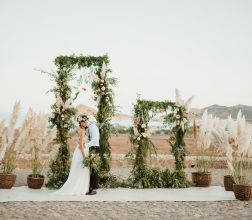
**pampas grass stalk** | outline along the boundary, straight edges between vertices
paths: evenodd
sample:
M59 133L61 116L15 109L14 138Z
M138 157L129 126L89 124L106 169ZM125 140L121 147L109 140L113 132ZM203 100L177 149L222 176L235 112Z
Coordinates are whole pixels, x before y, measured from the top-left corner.
M213 162L213 157L206 157L207 150L210 148L211 144L212 137L213 119L212 115L208 115L207 111L206 110L203 114L202 118L201 118L199 131L196 139L198 156L196 158L196 167L198 172L202 172L207 173L212 166Z
M20 111L20 102L15 102L12 113L8 126L7 133L7 141L9 147L13 141L14 137L15 128L16 124Z

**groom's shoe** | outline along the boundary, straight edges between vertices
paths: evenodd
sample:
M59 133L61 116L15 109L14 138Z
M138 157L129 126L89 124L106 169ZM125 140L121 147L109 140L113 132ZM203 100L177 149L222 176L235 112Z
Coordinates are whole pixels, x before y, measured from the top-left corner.
M97 192L93 190L88 192L87 191L86 195L93 195L97 194Z

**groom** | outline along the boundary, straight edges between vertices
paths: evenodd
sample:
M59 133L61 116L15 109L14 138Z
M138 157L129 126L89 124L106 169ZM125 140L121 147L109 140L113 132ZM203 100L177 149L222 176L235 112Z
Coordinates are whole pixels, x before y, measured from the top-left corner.
M81 126L83 126L86 130L86 134L88 138L88 140L85 144L85 148L89 148L89 156L92 154L98 154L100 149L99 144L100 137L99 130L97 126L94 122L90 122L88 117L85 115L81 115ZM94 169L93 168L90 174L90 186L88 194L87 192L86 194L89 195L95 195L97 192L99 181L98 172Z

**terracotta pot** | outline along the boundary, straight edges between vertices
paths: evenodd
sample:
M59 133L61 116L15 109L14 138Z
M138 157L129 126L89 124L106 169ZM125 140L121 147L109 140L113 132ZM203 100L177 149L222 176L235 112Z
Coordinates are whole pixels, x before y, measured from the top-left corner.
M0 188L3 189L9 189L13 187L15 183L16 179L16 175L12 174L5 174L1 173L0 176Z
M212 174L210 172L206 173L200 172L193 172L192 175L192 180L195 185L195 186L200 187L209 187L211 183L212 179Z
M237 199L241 201L248 201L252 199L252 185L242 185L234 184L233 187L234 194L236 198Z
M28 175L30 176L27 176L27 184L29 188L36 189L41 189L42 185L43 187L44 181L44 176L42 175L37 176L39 177L33 177L32 175Z
M235 184L234 180L233 179L232 175L225 175L224 178L224 186L226 191L233 191L233 184Z

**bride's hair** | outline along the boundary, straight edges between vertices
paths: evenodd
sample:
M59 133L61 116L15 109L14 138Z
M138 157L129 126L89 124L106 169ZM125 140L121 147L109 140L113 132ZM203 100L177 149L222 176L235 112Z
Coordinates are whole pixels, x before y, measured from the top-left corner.
M81 122L83 122L90 119L88 117L87 115L79 115L77 118L77 123L78 121L80 128L81 126Z

